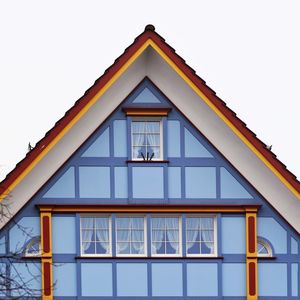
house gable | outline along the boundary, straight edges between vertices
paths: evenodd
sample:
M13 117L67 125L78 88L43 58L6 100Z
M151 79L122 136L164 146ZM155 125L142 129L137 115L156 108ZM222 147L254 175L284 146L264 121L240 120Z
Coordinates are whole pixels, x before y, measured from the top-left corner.
M36 258L42 269L37 286L42 286L43 299L71 297L110 299L130 299L135 296L141 299L193 299L256 299L262 297L280 296L286 299L298 296L299 227L300 205L298 200L299 183L272 155L194 73L154 30L152 26L147 26L146 30L134 43L57 124L1 185L11 198L6 200L13 210L0 234L0 263L4 265L7 273L12 274L5 256L20 255L22 262L14 265L22 273L34 266L33 260L28 253L33 245L38 245L40 236L41 251ZM14 291L7 296L17 296L18 291Z

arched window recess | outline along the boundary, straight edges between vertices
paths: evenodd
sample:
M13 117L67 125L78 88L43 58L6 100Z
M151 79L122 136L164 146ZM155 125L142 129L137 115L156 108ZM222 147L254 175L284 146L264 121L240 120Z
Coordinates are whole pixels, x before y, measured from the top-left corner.
M36 237L31 238L27 243L24 248L24 252L23 253L25 257L33 257L40 256L41 254L41 249L40 236L36 236Z
M273 253L272 248L269 242L262 238L258 237L257 242L257 256L260 257L273 257Z

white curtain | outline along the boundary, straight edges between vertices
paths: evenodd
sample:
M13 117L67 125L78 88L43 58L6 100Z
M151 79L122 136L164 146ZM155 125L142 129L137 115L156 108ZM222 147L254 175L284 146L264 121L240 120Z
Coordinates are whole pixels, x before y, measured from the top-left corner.
M96 225L96 238L97 242L99 242L101 246L105 251L105 253L108 253L109 251L109 222L108 218L97 218L95 219Z
M119 254L123 254L130 253L130 218L117 218L117 253ZM128 249L128 250L126 253L125 250Z
M175 253L179 253L179 222L178 218L165 218L167 233L167 238L171 246L175 251Z
M213 218L202 218L201 221L201 228L202 242L203 240L205 245L210 251L211 254L213 252L214 244Z
M147 151L149 152L149 156L150 158L153 152L154 154L154 156L152 157L156 158L160 157L160 146L159 148L160 142L160 137L157 133L161 132L159 130L160 123L158 122L147 122L147 134L148 144L147 142L148 147Z
M146 158L146 153L144 153L146 151L143 149L145 146L145 141L146 123L144 122L132 122L132 132L133 138L132 142L134 146L133 149L133 158L142 158L141 152L142 153L143 151L144 158L145 156Z
M151 250L153 254L157 254L159 250L162 246L165 230L165 219L163 218L159 218L153 217L151 221L152 227L152 250Z
M144 219L142 218L131 218L131 231L132 229L131 244L133 249L130 251L133 253L143 254L145 252L144 249Z
M199 231L199 218L187 218L187 250L189 250L195 245Z
M85 253L88 250L92 242L92 238L94 230L94 219L92 218L81 218L81 229L82 247Z

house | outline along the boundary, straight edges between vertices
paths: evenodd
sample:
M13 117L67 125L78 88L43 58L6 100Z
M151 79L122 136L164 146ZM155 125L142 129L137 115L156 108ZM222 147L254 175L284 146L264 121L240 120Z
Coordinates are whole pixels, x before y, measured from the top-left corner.
M264 144L246 126L165 41L150 24L145 29L115 62L54 126L1 183L2 215L0 237L0 271L12 280L13 287L1 291L3 298L42 296L42 299L271 299L299 299L300 183Z

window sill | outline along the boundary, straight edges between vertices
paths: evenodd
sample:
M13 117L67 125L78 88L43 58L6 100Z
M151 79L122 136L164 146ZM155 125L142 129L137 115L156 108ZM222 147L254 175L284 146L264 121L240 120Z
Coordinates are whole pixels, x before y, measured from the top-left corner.
M262 260L274 260L278 257L274 256L257 256L257 259Z
M126 163L144 163L146 164L151 163L149 164L154 163L169 163L169 160L127 160Z

